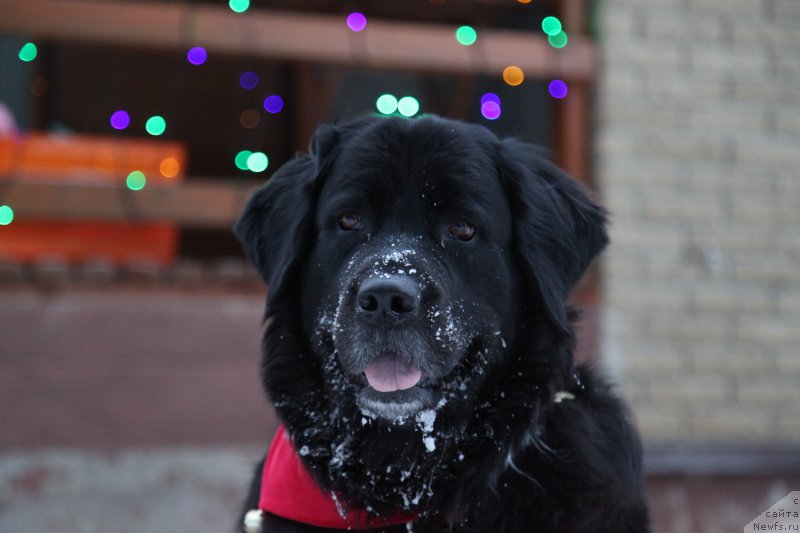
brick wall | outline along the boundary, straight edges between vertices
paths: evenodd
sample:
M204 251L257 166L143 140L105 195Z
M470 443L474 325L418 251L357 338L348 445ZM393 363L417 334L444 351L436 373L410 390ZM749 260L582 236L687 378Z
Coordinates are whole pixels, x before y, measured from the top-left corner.
M612 245L605 257L604 354L632 403L647 442L734 442L760 444L800 444L800 123L800 2L795 0L606 0L598 6L602 63L598 108L597 172L604 199L612 214Z

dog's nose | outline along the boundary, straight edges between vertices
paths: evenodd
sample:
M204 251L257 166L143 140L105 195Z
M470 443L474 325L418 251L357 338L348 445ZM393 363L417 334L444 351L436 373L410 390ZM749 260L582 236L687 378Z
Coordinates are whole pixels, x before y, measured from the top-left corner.
M363 317L375 322L385 322L389 324L397 324L410 317L415 315L419 307L421 295L419 284L411 277L399 275L392 275L385 277L374 277L366 279L361 283L357 295L357 310Z

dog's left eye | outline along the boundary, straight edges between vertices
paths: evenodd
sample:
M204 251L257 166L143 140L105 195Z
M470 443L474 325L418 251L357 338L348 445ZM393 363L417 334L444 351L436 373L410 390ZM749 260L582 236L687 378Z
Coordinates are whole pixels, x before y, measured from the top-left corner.
M361 218L359 214L353 211L348 211L341 214L338 219L339 225L342 230L349 231L355 230L361 228Z
M458 220L451 223L449 229L450 234L457 239L467 241L472 239L475 233L475 227L468 222L462 220Z

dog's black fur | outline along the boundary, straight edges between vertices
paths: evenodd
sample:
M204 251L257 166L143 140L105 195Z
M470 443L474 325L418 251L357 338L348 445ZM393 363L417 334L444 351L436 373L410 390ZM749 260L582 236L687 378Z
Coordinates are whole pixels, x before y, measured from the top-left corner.
M367 118L318 128L308 154L301 154L281 168L251 199L234 228L248 255L269 286L268 327L264 337L263 383L296 448L309 451L302 459L323 489L336 491L343 500L381 515L403 510L417 514L414 532L465 531L488 532L646 532L649 528L642 480L640 443L625 408L593 370L573 364L574 336L566 298L606 242L604 210L592 203L580 187L529 144L499 139L482 127L434 117L417 119ZM417 299L407 319L371 318L359 298L368 279L413 284ZM364 367L383 352L421 370L422 380L409 391L378 393L363 378ZM321 531L269 516L266 532ZM257 507L259 466L246 507ZM562 390L575 397L555 401ZM405 525L386 529L406 532Z

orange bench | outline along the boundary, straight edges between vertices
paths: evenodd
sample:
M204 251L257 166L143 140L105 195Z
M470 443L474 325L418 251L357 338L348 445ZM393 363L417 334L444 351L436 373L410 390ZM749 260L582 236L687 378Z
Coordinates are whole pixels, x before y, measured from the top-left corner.
M176 183L183 179L186 162L186 148L179 142L115 138L81 135L56 135L33 133L28 135L0 138L0 191L14 187L14 180L101 184L120 188L120 194L136 194L127 190L126 180L129 173L137 169L145 174L148 186ZM119 222L87 219L65 220L24 219L17 217L9 226L0 226L0 257L22 262L34 262L53 257L74 264L100 259L119 265L145 260L165 267L176 259L179 230L174 224L163 222Z

